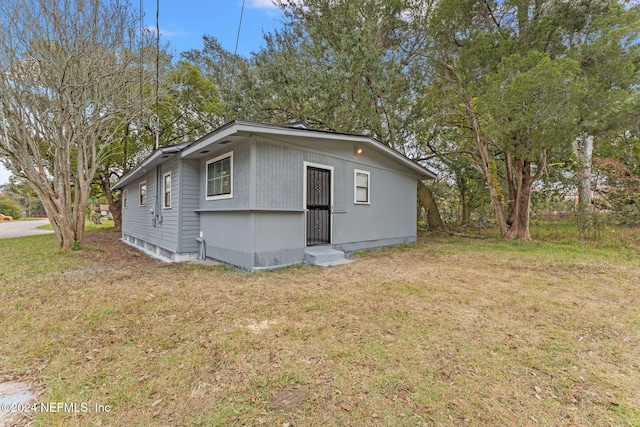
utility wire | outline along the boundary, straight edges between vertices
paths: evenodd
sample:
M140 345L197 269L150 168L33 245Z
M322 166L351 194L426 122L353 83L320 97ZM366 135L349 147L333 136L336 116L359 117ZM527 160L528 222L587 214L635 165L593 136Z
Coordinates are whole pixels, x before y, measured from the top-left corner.
M242 5L239 23L236 40L232 63L231 76L231 80L229 84L230 85L229 90L230 94L232 87L230 86L235 85L235 77L236 71L235 67L240 35L241 33L241 29L245 4L245 0L243 0Z
M139 8L140 16L140 20L139 29L140 33L139 48L140 64L139 62L140 92L140 121L141 123L144 116L144 99L143 78L144 50L144 22L143 24L144 16L144 7L143 0L140 0L140 10Z
M160 120L159 111L159 70L160 54L159 55L160 44L159 14L160 0L156 0L156 60L155 93L156 119L155 142L155 148L158 149L159 145Z

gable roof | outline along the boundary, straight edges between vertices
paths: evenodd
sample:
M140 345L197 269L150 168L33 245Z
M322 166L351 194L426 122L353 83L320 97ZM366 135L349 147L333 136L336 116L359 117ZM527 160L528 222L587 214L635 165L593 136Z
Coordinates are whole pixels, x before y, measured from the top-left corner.
M279 125L240 120L233 120L194 141L161 147L155 151L143 161L134 169L121 178L111 189L117 190L142 177L155 167L167 161L177 155L185 157L198 152L210 145L218 143L227 143L229 137L255 134L260 135L294 136L344 141L348 141L369 147L395 160L411 171L417 174L420 179L434 179L437 175L433 171L417 163L391 148L368 136L309 128L305 123L299 122L283 125Z

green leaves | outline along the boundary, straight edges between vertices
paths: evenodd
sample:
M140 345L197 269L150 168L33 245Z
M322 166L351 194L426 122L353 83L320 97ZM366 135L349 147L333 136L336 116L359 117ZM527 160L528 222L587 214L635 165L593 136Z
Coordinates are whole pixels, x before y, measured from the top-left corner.
M167 74L164 80L165 86L165 93L161 100L161 134L162 144L181 142L194 139L222 124L220 117L223 110L223 103L220 101L216 85L202 75L198 67L185 61L179 61Z
M487 128L492 136L504 150L518 158L535 162L543 152L558 147L571 141L575 137L576 131L574 126L577 113L577 108L574 101L585 89L579 80L580 67L576 60L565 58L552 59L549 55L536 51L530 51L524 55L516 54L510 56L499 64L496 72L486 77L483 93L480 98L480 109L487 112L490 119Z

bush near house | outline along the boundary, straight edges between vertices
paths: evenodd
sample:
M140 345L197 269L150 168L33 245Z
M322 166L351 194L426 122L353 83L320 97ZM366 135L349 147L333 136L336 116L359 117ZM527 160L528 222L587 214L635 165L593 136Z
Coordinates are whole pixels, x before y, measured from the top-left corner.
M20 219L22 216L21 210L19 205L8 198L4 196L0 195L0 213L10 216L14 218L14 220Z

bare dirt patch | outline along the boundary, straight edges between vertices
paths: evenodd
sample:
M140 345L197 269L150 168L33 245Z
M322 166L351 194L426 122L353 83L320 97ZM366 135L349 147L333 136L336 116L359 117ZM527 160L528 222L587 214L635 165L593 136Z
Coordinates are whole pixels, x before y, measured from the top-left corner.
M303 401L307 395L307 390L304 386L300 385L295 385L295 386L277 391L272 401L272 406L276 409L287 410L291 410Z

